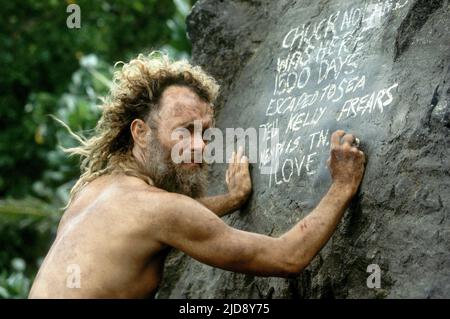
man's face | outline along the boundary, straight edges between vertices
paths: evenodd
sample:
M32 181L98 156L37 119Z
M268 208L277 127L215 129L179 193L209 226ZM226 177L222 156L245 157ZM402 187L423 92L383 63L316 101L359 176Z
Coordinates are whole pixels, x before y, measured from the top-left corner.
M162 145L170 150L181 140L172 138L172 134L177 137L177 130L188 130L190 134L190 138L183 141L187 143L185 150L192 153L192 162L195 152L202 156L205 145L202 135L204 131L212 126L213 116L213 112L211 106L206 102L200 99L198 95L192 90L186 87L172 85L165 89L160 100L161 106L158 118L157 119L159 123L158 130L158 137ZM183 163L182 167L197 167L201 165L195 163ZM194 132L194 123L200 124L201 130Z
M150 136L149 147L146 156L146 169L156 185L166 190L181 193L193 197L198 197L203 195L206 185L208 168L205 162L194 163L194 158L203 159L203 153L205 146L202 133L213 125L213 111L211 106L200 98L193 90L187 87L172 85L165 89L160 99L161 107L155 118L157 122L157 130ZM172 148L180 141L183 145L181 157L191 159L186 162L176 164L171 156ZM189 139L173 139L173 136L182 136L176 132L182 131L189 132ZM201 130L194 130L194 124L200 125Z

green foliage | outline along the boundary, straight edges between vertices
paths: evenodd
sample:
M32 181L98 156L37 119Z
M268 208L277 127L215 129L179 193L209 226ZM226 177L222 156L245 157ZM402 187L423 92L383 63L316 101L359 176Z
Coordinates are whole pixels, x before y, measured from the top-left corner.
M167 1L148 0L144 1L114 0L90 1L86 0L76 1L81 10L81 29L69 29L66 25L66 20L69 15L65 10L69 2L50 0L37 1L25 0L20 2L8 1L0 1L3 17L0 21L0 59L2 67L0 71L0 125L2 129L0 133L0 196L10 195L19 198L32 192L32 182L41 179L47 164L46 158L55 145L55 128L47 114L56 112L58 108L58 100L65 91L71 79L70 75L78 69L81 58L92 53L110 65L119 60L126 60L140 52L146 52L156 49L164 48L175 57L186 56L191 50L185 35L184 20L186 13L185 7L190 7L190 2L186 0Z
M12 2L0 0L4 19L0 19L0 59L2 67L0 71L0 239L2 246L0 253L0 298L26 297L33 278L55 235L62 207L66 204L69 192L79 175L79 158L69 158L58 146L71 147L77 143L61 125L49 115L54 115L69 125L73 131L88 137L100 116L99 97L107 94L112 76L112 66L117 60L125 61L142 52L149 52L155 49L164 49L174 58L189 57L190 45L186 38L184 20L193 2L189 0L159 1L155 0L137 1L118 0L76 1L81 10L81 29L70 29L65 25L68 14L65 9L70 2L53 0Z
M64 122L74 131L85 136L92 132L100 115L99 97L107 95L111 82L113 68L104 61L100 61L96 55L91 54L80 59L80 68L73 73L67 92L62 94L56 102L57 108L53 115ZM46 114L41 116L46 120L41 124L43 136L38 136L39 139L48 139L49 135L44 133L51 131L54 142L54 148L47 152L45 168L40 179L33 183L32 188L34 193L50 202L64 206L68 199L69 191L79 174L79 160L75 158L69 158L57 145L68 148L78 144L67 130ZM35 111L43 108L39 95L30 101L29 107L33 116Z
M30 287L31 280L24 273L26 266L25 262L20 258L14 258L11 263L14 269L13 272L8 274L6 271L0 272L0 298L26 298L28 294Z
M48 249L51 242L55 235L57 223L60 215L57 208L40 200L33 198L27 198L19 200L0 200L0 239L2 243L2 250L0 250L0 298L6 298L17 297L22 298L26 296L30 287L30 283L43 256Z

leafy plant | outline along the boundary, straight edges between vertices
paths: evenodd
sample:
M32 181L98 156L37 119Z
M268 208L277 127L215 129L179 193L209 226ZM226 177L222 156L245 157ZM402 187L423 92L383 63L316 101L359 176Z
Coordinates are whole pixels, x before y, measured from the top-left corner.
M126 60L142 52L148 52L155 49L165 49L173 58L189 57L190 45L186 37L184 20L193 2L189 0L159 1L118 0L76 1L81 9L81 29L68 29L66 25L66 7L70 2L47 0L39 1L25 0L20 2L0 1L4 18L0 20L0 62L2 66L0 70L0 151L0 241L2 245L0 252L0 298L25 298L39 266L55 237L61 209L67 202L69 191L79 175L79 160L67 156L58 146L71 147L76 143L66 130L49 115L53 115L65 122L76 132L88 136L92 131L100 115L99 97L107 94L112 76L112 64L119 60Z

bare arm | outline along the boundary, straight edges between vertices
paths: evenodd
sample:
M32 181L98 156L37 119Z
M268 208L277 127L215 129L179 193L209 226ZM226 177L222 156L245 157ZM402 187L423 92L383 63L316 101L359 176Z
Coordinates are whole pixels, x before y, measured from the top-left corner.
M304 218L289 231L280 237L284 244L285 250L291 253L286 256L293 268L297 267L297 271L300 272L304 266L308 265L316 255L327 242L334 232L348 205L352 197L352 193L347 189L341 189L338 185L333 184L326 195L322 199L316 208L308 215ZM298 261L303 261L300 265Z
M278 248L281 244L280 239L254 233L238 230L227 225L216 215L206 208L190 198L181 195L163 194L168 198L164 200L164 211L159 214L157 224L165 227L159 227L153 234L159 242L180 250L199 261L212 266L236 272L265 276L287 276L285 261L281 254L274 258L279 252Z
M251 192L251 180L249 170L249 165L247 157L243 155L243 150L241 146L236 154L234 151L231 157L229 166L226 172L225 178L228 189L228 193L220 195L195 199L200 203L220 217L233 212L240 208L247 200Z
M229 193L225 194L201 198L195 199L200 203L207 208L220 217L231 213L237 210L242 205L242 201L237 197Z
M322 199L316 208L289 231L279 238L284 241L285 248L291 252L291 262L294 266L297 260L306 260L308 264L327 242L334 232L347 207L358 188L363 176L364 170L365 157L362 151L358 150L353 144L355 137L342 131L335 131L331 138L331 152L328 164L332 176L333 182L328 192ZM342 136L343 138L343 144L339 143ZM302 250L297 248L302 246Z
M195 201L187 197L173 194L165 194L164 211L159 214L158 229L155 233L156 239L163 243L181 250L201 262L217 267L232 271L264 276L279 276L284 277L297 274L305 268L328 240L332 234L351 198L355 193L361 180L364 168L364 157L363 153L351 146L350 140L354 140L352 135L344 135L344 144L340 145L340 138L345 134L341 131L333 133L330 168L333 179L333 183L330 189L315 209L306 217L281 237L275 238L259 234L238 230L228 226L219 218L209 210Z

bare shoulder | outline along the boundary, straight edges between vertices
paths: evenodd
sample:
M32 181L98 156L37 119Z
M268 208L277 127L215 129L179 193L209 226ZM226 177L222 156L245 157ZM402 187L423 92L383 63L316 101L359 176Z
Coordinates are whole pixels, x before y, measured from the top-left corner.
M203 224L204 226L218 223L223 224L222 220L215 214L207 208L194 199L181 194L168 192L164 191L160 192L148 188L139 190L133 195L135 203L142 219L146 220L157 225L160 230L166 230L170 229L173 231L180 228L187 228L196 221ZM160 227L164 225L164 229Z
M88 185L82 191L78 199L72 204L71 211L79 211L95 203L98 207L107 208L108 214L112 215L116 212L121 215L136 216L137 213L140 217L151 217L162 216L169 217L172 213L175 214L181 210L192 209L197 210L206 208L190 197L175 193L171 193L151 185L136 177L121 175L114 175L100 177Z
M180 212L205 210L209 212L209 210L195 200L187 196L180 194L163 191L160 191L152 187L148 187L137 190L132 196L135 204L139 206L140 210L149 214L162 215L159 217L169 218L170 216L179 214Z
M122 179L116 189L109 197L121 197L113 199L115 207L121 207L127 211L127 227L132 227L137 230L141 230L147 234L153 239L165 244L168 238L172 239L176 236L180 236L184 238L209 233L213 230L220 231L226 224L214 213L194 199L181 194L168 192L149 185L138 179Z

